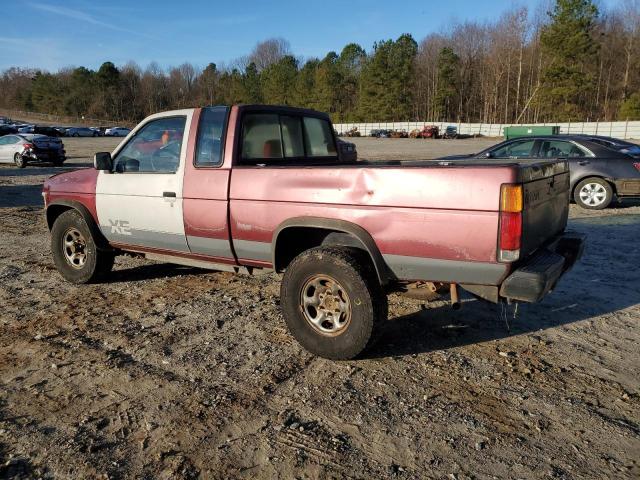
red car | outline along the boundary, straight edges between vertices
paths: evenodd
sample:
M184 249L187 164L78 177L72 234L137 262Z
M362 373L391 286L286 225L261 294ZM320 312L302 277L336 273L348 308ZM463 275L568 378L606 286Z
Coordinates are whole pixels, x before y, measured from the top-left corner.
M565 232L568 214L569 178L567 162L544 159L520 161L475 160L418 162L396 160L371 163L353 161L344 154L327 115L311 110L272 106L246 105L187 109L156 114L146 118L114 152L95 154L94 167L47 178L43 191L54 262L65 280L82 284L107 275L117 255L127 252L141 254L152 260L248 274L271 270L282 272L281 301L284 317L292 334L309 352L332 359L353 358L370 345L387 316L387 293L425 286L441 290L444 285L456 304L459 286L488 302L511 301L535 302L541 300L581 255L584 239Z

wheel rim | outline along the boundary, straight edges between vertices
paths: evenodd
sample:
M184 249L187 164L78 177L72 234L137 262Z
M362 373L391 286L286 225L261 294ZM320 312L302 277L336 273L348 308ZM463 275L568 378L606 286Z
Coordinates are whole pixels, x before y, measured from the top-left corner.
M342 285L330 276L322 275L316 275L306 281L302 289L300 302L305 319L313 329L325 336L337 336L345 331L351 321L351 307L348 295Z
M69 264L71 266L76 269L81 269L85 265L87 258L87 246L85 238L79 230L73 227L67 230L63 236L62 241L62 246L65 258Z
M580 190L579 195L580 199L584 204L595 207L603 204L607 197L607 193L606 189L602 184L593 182L585 184Z
M24 161L20 155L20 154L16 153L14 157L14 162L17 166L21 166L23 162Z

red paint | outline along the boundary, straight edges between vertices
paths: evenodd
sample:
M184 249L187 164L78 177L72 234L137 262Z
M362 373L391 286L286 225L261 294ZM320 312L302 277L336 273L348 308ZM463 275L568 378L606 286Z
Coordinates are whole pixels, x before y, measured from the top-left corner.
M194 109L188 141L183 185L183 210L185 234L189 236L195 236L225 240L229 241L228 210L228 190L230 174L229 168L224 166L216 167L196 168L194 163L197 140L197 130L202 109Z
M98 220L96 208L95 195L98 171L92 168L86 168L55 175L45 180L43 187L43 191L47 194L46 205L53 203L57 200L69 200L78 201L86 207L97 222Z
M167 255L196 260L207 261L217 263L222 263L232 265L238 264L232 259L221 257L216 257L205 255L195 254L155 248L143 246L133 246L114 242L109 243L115 248L138 253L153 253Z
M502 168L425 166L420 168L401 167L309 168L234 168L231 184L231 238L271 243L273 233L281 223L292 217L309 216L350 221L368 231L383 254L391 254L457 260L496 261L496 245L499 219L498 206L501 183L513 182L516 170L509 167Z

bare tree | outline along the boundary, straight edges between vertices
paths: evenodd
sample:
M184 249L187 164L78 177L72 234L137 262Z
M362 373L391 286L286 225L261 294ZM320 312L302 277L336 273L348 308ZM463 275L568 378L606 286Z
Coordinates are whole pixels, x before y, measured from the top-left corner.
M271 38L257 44L249 56L246 65L253 63L255 64L259 72L278 61L285 56L291 54L291 51L289 42L283 38Z

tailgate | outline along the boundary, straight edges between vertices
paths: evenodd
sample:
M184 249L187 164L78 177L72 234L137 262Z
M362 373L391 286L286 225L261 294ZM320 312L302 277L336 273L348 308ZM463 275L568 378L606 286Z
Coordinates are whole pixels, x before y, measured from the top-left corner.
M534 163L522 164L521 179L523 186L523 205L521 251L520 258L524 258L547 241L564 231L567 224L570 195L569 168L566 161L539 161Z

